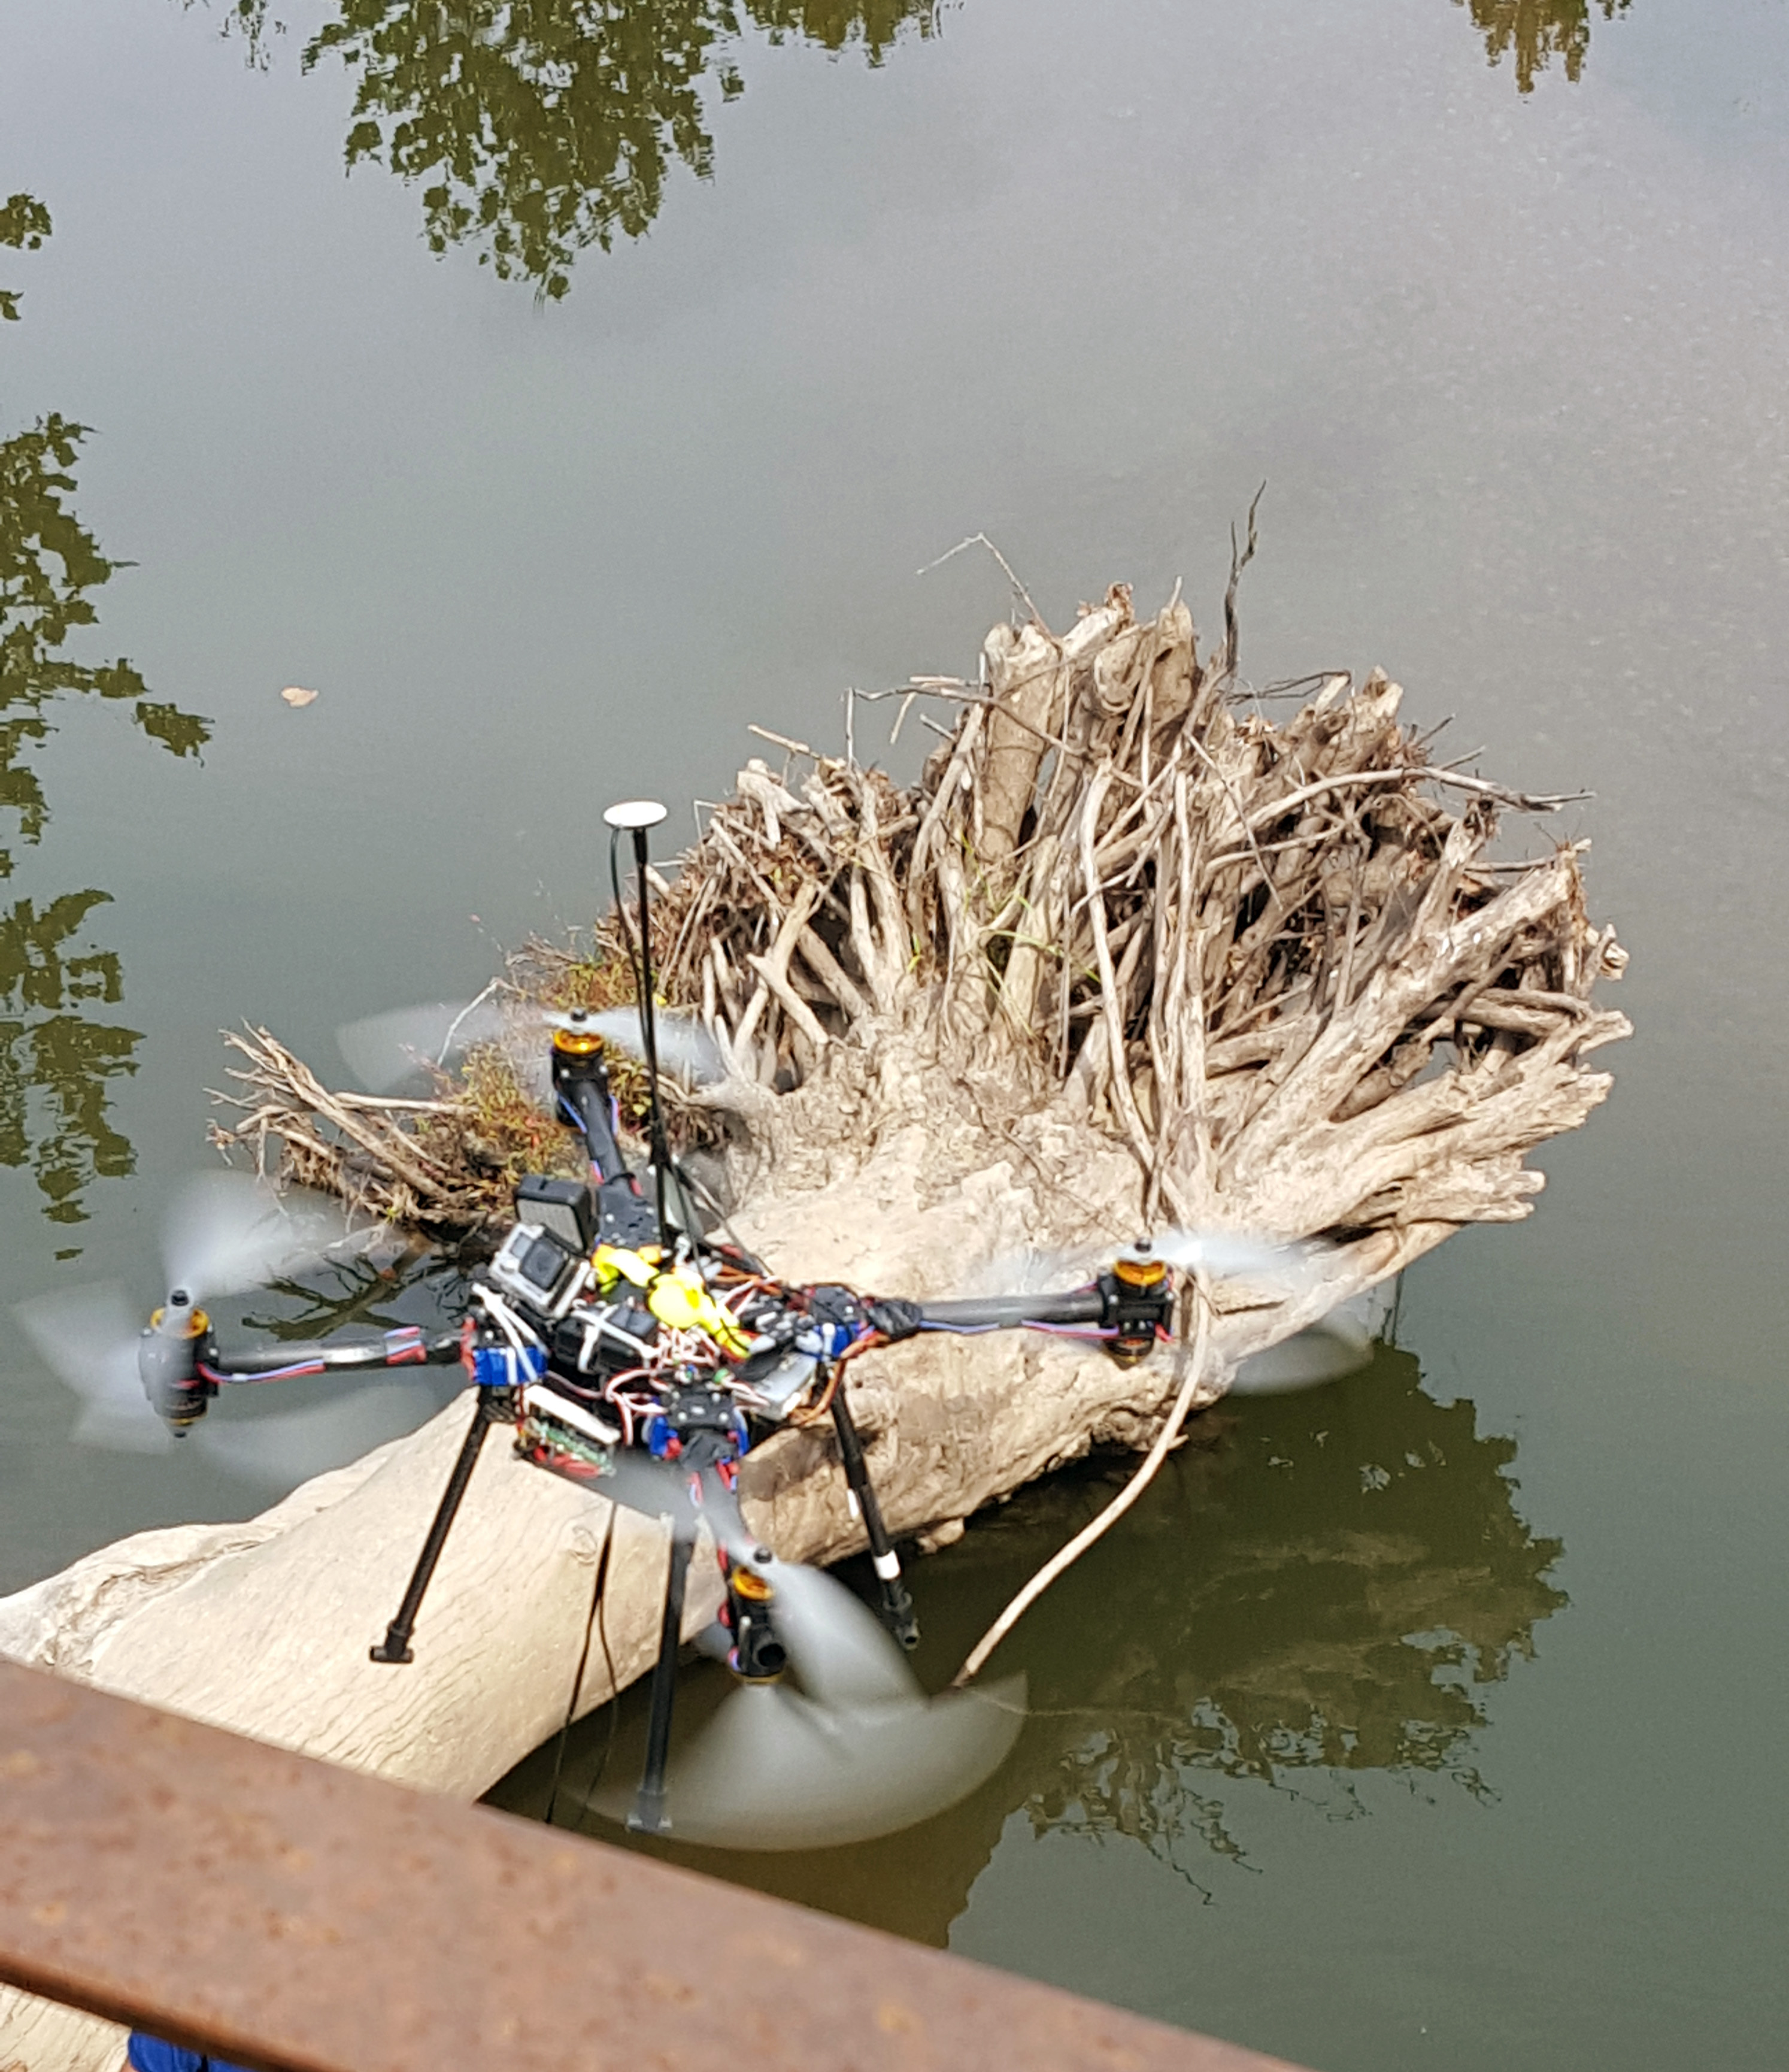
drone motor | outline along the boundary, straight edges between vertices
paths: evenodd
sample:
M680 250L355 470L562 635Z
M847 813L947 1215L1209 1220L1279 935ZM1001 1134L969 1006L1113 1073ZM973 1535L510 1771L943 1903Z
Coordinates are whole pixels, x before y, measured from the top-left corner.
M177 1437L183 1437L203 1414L217 1388L199 1374L199 1364L211 1332L210 1319L184 1288L170 1291L163 1306L154 1310L138 1344L138 1367L145 1393L152 1408Z
M1120 1256L1098 1284L1106 1305L1104 1323L1112 1334L1106 1346L1109 1355L1119 1367L1133 1367L1149 1355L1169 1326L1172 1297L1166 1264L1145 1244Z

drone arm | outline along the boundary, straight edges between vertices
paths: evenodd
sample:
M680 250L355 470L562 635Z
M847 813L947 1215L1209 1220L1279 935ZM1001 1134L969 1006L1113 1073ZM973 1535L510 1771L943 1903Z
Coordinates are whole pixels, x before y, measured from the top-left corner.
M1175 1285L1164 1264L1151 1257L1131 1255L1118 1258L1087 1288L1061 1293L1005 1296L919 1305L914 1329L972 1334L1011 1327L1041 1329L1098 1341L1108 1356L1122 1367L1130 1367L1147 1356L1159 1340L1171 1334Z
M1100 1327L1108 1322L1108 1295L1097 1286L1067 1293L996 1296L931 1302L918 1305L920 1330L977 1331L1040 1326L1066 1328Z
M625 1175L629 1171L613 1132L607 1079L592 1073L563 1074L559 1084L559 1096L584 1137L589 1158L601 1182Z
M375 1340L341 1340L268 1345L223 1350L211 1347L199 1362L199 1371L204 1379L218 1384L261 1382L324 1372L379 1370L415 1365L458 1363L463 1355L460 1330L427 1334L415 1327L387 1332Z

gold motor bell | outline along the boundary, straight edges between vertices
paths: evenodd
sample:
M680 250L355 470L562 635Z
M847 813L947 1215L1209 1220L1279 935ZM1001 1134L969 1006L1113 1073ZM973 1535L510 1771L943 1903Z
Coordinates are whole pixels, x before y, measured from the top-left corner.
M175 1321L170 1329L167 1310L161 1306L151 1312L150 1329L163 1335L197 1339L210 1330L211 1324L208 1314L195 1306L187 1312L187 1320L183 1328Z
M589 1056L602 1051L605 1039L596 1031L561 1028L555 1030L553 1036L553 1048L564 1054L578 1057Z
M1165 1262L1155 1257L1121 1256L1115 1260L1113 1269L1115 1277L1128 1286L1139 1289L1159 1286L1166 1277L1167 1270Z

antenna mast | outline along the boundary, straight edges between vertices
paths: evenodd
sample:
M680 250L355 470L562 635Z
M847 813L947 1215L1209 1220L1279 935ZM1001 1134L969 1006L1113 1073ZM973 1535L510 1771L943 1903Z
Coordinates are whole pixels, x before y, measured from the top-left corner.
M667 1186L669 1153L661 1098L650 951L650 925L649 905L647 830L667 818L667 808L659 801L641 800L618 802L604 812L605 822L617 836L625 828L632 837L638 890L640 953L640 1019L648 1074L656 1212L661 1245L669 1245Z

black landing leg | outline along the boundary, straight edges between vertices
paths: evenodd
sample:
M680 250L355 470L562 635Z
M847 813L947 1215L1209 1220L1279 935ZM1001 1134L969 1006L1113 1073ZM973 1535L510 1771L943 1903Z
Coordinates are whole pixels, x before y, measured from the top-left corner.
M386 1664L407 1664L414 1660L410 1642L421 1604L470 1479L485 1439L492 1424L501 1420L503 1414L492 1400L499 1392L481 1390L471 1425L463 1441L396 1618L389 1625L384 1641L369 1650L371 1660Z
M917 1647L921 1636L911 1598L904 1582L900 1562L888 1537L870 1480L862 1443L847 1405L842 1379L833 1396L831 1412L840 1447L848 1488L864 1526L880 1588L884 1622L903 1648L910 1651Z
M673 1527L659 1650L651 1684L646 1751L642 1781L626 1826L630 1831L646 1834L669 1833L671 1826L667 1817L665 1779L687 1575L695 1544L695 1523L679 1521Z

